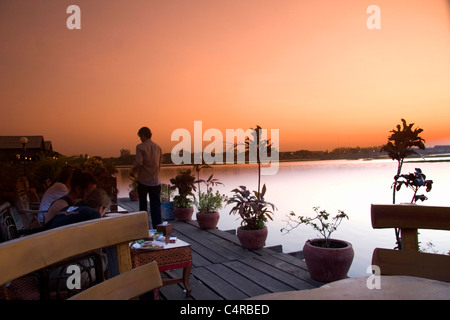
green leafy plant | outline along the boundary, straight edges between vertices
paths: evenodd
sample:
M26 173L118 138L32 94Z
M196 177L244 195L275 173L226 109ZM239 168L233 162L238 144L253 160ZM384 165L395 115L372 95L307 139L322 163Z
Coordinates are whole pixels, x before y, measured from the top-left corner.
M319 232L320 236L324 239L323 246L329 248L330 248L332 243L330 239L331 234L336 231L338 227L341 223L343 219L349 219L348 215L344 211L338 210L338 214L330 218L330 214L324 210L319 211L319 207L313 207L314 212L315 210L316 216L314 217L298 216L292 211L288 216L287 227L280 230L284 234L288 233L302 224L311 226Z
M264 228L265 224L268 219L273 220L272 217L273 211L275 207L272 203L265 201L264 196L266 192L266 186L263 185L261 193L254 190L252 194L245 186L240 186L239 188L233 189L234 195L227 200L227 204L234 205L229 214L238 214L242 220L241 224L244 229L253 230L258 230Z
M168 184L161 184L161 201L164 202L170 202L170 200L172 197L174 193L175 187Z
M418 135L424 131L420 128L413 129L414 123L408 125L404 119L401 119L403 126L397 125L397 130L391 130L392 134L388 138L388 143L381 148L379 152L387 152L390 158L398 162L396 175L394 176L393 191L393 202L395 205L395 197L397 189L397 184L400 177L403 164L406 157L411 155L418 154L413 148L418 148L424 150L425 146L424 144L425 140Z
M206 164L194 164L193 166L193 170L195 171L197 175L197 180L195 181L197 184L199 196L201 191L200 187L200 183L205 181L200 179L200 173L202 170L203 169L212 168L210 165Z
M421 194L420 195L416 194L421 187L426 187L426 192L430 192L432 188L433 180L426 180L426 175L421 172L423 171L419 168L415 168L415 172L413 173L403 174L398 177L396 189L399 191L403 185L412 189L414 193L410 203L415 203L419 200L424 201L428 199L425 195Z
M386 152L391 159L397 161L397 172L394 178L394 183L392 184L393 194L393 205L396 201L396 192L401 189L398 185L399 181L398 180L402 177L401 172L404 160L407 156L418 154L415 149L425 150L425 140L419 136L424 130L420 128L413 129L414 123L409 124L403 119L401 119L403 126L397 125L395 129L391 130L391 134L388 138L388 143L381 148L379 152ZM398 250L402 248L401 243L400 228L394 228Z
M196 202L196 204L200 213L204 214L209 213L216 212L223 207L223 202L226 201L227 197L219 192L219 191L214 192L211 190L206 191L208 192L202 192L200 193L198 202Z
M227 200L227 205L234 205L229 214L239 214L242 220L241 224L243 229L254 230L263 229L268 219L272 220L273 211L276 210L275 204L268 202L264 199L267 189L265 183L261 190L261 160L260 155L262 150L266 149L267 152L271 147L270 139L262 139L261 133L262 129L258 124L256 127L251 129L251 137L247 137L245 143L245 151L250 153L250 149L256 148L256 157L258 168L258 172L257 191L250 192L245 186L241 186L232 190L234 195Z
M129 184L130 192L137 192L138 184L137 179L133 177L130 177L131 183Z
M212 186L223 185L218 179L214 178L212 173L207 180L197 180L197 182L206 184L207 190L206 192L199 192L199 199L196 203L200 213L209 213L216 212L223 207L223 202L227 200L227 197L224 195L219 193L219 191L214 192Z
M178 208L187 208L191 207L194 203L195 197L193 191L196 191L195 182L196 184L195 176L192 175L190 169L185 171L181 171L175 178L171 178L170 181L174 188L178 189L178 193L174 198L174 206Z
M118 171L113 164L105 160L98 156L87 156L81 159L82 163L80 167L82 170L92 174L95 178L104 177L109 177L114 175Z
M261 153L263 149L267 151L271 150L272 143L271 145L270 139L262 139L261 134L262 129L258 124L255 129L252 128L252 138L247 137L245 143L245 150L248 151L252 148L253 144L256 148L256 159L258 167L258 179L257 192L260 193L261 191Z

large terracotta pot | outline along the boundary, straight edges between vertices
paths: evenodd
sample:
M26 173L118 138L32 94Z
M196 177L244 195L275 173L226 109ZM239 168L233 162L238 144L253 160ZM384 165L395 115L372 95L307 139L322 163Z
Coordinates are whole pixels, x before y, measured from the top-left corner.
M129 197L131 201L138 201L139 199L138 193L135 191L130 191L129 193Z
M217 226L220 216L219 212L203 213L197 212L196 215L197 220L200 227L202 229L206 230L211 229L215 229Z
M243 229L240 226L237 230L237 235L240 242L243 248L251 250L263 249L268 233L267 225L263 229L255 230L249 230Z
M306 241L306 242L303 248L303 252L308 270L309 270L311 278L317 281L324 282L331 282L346 278L354 256L354 252L351 244L345 241L333 239L330 239L333 247L329 248L322 247L317 245L323 243L325 239L314 239Z
M194 209L193 207L187 208L180 208L174 207L173 209L173 213L177 221L185 221L183 222L189 221L192 219L193 211L194 213Z

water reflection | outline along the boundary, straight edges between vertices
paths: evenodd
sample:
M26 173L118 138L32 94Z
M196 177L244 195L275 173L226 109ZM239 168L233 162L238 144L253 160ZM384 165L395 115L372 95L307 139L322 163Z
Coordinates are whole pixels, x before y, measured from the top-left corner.
M372 230L370 219L370 204L375 203L392 203L392 192L391 187L397 164L390 160L375 160L371 161L353 160L333 160L331 161L313 161L280 163L278 174L271 176L262 176L262 182L267 185L266 199L277 206L273 222L268 222L269 234L267 241L268 246L282 244L284 252L301 251L304 243L307 239L316 237L316 232L308 227L300 227L283 236L279 230L285 225L285 215L292 211L304 215L313 215L313 206L319 206L331 213L337 213L337 210L343 210L350 216L350 220L345 220L333 234L333 238L338 238L351 242L355 251L354 261L348 276L366 276L366 268L370 265L372 252L375 247L393 248L395 244L394 232L390 229L382 230ZM405 162L402 173L413 172L415 167L420 167L430 180L434 181L433 190L427 195L429 199L423 204L449 206L447 183L450 179L450 162L429 162L421 163ZM257 165L222 165L202 170L201 177L206 178L212 173L225 185L217 187L219 191L229 195L231 190L240 185L244 185L253 190L257 189ZM450 250L450 240L445 231L421 230L419 239L424 247L429 240L441 254ZM226 207L221 210L221 216L218 227L222 230L236 229L241 223L236 216L229 216L230 207ZM129 185L128 168L119 168L118 176L119 197L128 197ZM166 183L182 169L190 168L188 165L178 167L162 167L161 172L161 182ZM397 203L410 201L412 195L411 190L405 189L397 193Z

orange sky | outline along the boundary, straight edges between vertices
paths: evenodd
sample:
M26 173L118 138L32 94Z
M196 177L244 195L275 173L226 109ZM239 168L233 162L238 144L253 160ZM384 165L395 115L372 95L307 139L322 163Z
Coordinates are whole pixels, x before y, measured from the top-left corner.
M118 157L120 149L130 149L133 153L138 142L137 131L141 126L149 126L164 152L169 152L177 142L171 142L171 133L178 128L186 128L193 134L194 120L203 121L203 129L216 128L225 134L225 129L246 129L257 124L270 129L279 129L281 151L331 149L341 146L372 146L386 143L389 132L404 118L424 129L423 136L429 145L450 143L450 8L447 0L200 0L72 0L68 1L0 0L0 135L42 135L53 142L54 149L66 155L85 154ZM366 26L367 6L377 4L381 10L381 30L369 30ZM66 9L73 3L81 8L81 30L68 30Z

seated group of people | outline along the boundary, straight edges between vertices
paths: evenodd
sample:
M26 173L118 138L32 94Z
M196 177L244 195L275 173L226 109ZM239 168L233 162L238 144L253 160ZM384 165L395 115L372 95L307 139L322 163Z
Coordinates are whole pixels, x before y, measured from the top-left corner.
M97 182L94 176L86 172L68 166L62 169L58 179L54 184L47 189L42 198L40 206L40 211L48 211L44 214L40 214L38 218L41 225L40 227L20 231L23 235L31 234L62 226L103 217L110 205L111 199L103 189L97 188ZM66 271L67 266L57 268L50 273L48 286L51 291L57 288L64 289L66 284L65 280L71 274ZM105 272L107 267L110 275L114 275L118 273L114 255L114 251L110 248L106 248L102 250L102 267ZM94 268L94 261L90 258L83 258L75 263L83 267L81 275L81 283L84 284L88 279L95 280Z
M110 204L110 199L104 190L97 188L97 183L95 177L88 173L80 170L65 166L62 170L57 181L52 186L47 189L42 198L40 206L40 211L48 211L39 215L38 219L42 226L33 231L32 233L87 220L103 217Z

